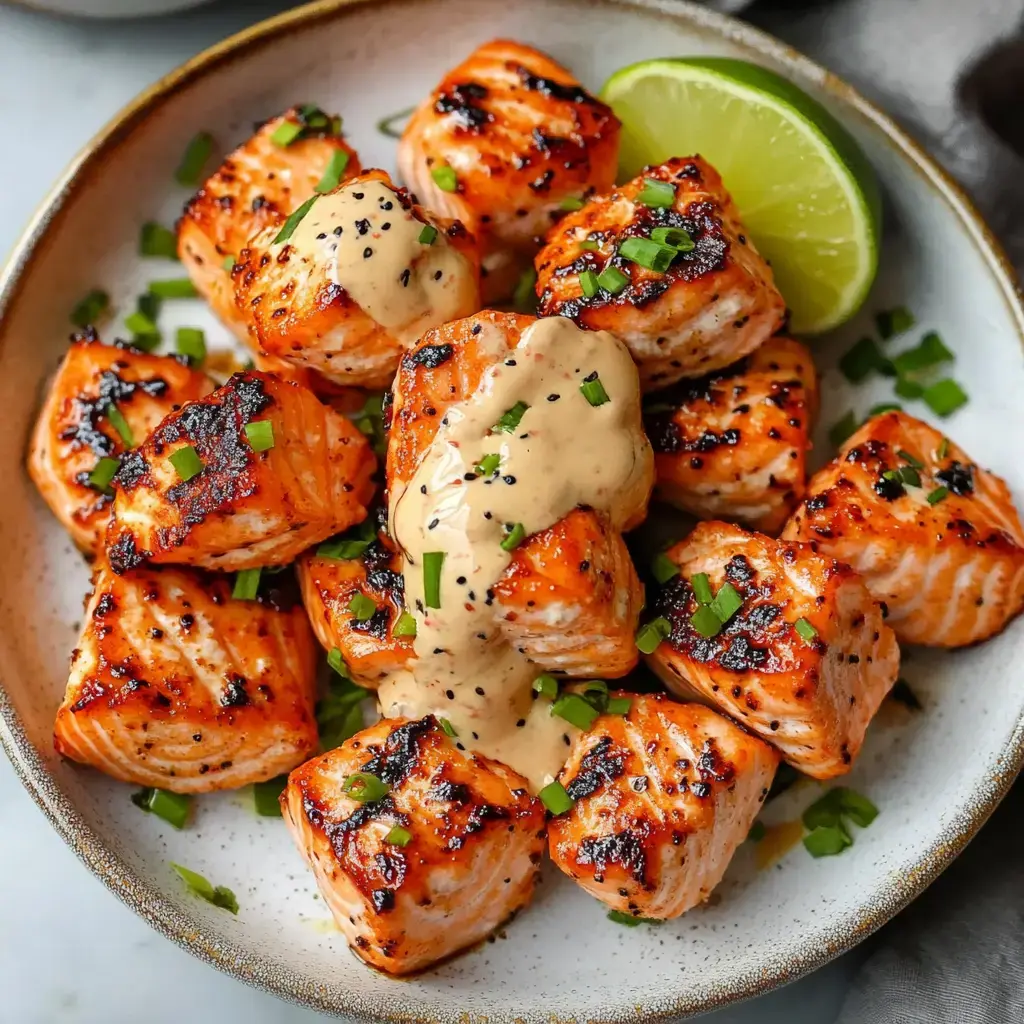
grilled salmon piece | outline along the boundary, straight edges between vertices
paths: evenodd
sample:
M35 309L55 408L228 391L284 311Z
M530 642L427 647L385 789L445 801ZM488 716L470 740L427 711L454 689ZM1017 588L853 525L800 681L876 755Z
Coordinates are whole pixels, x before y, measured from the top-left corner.
M333 382L378 389L390 384L403 348L415 342L428 328L479 310L479 272L475 242L460 222L434 216L415 204L405 189L398 189L383 170L365 172L315 201L288 239L277 244L278 228L272 227L255 236L243 251L234 275L237 300L262 351L314 370Z
M873 596L887 608L889 624L902 642L954 648L978 642L998 633L1024 606L1024 531L1005 481L978 466L963 449L932 427L902 412L890 411L871 419L845 443L836 459L811 478L806 499L786 525L783 537L808 543L823 556L847 561L862 575Z
M291 212L311 195L332 162L344 162L343 176L355 175L361 169L355 152L335 129L336 121L316 108L308 105L291 109L265 123L252 137L234 150L187 204L177 224L179 256L198 291L207 299L216 314L241 342L249 343L248 322L236 306L232 275L237 271L226 262L237 257L253 236L265 229L279 230ZM272 141L289 131L289 126L301 134L285 146Z
M395 636L394 629L403 612L404 582L401 556L386 543L386 538L373 540L355 557L340 557L337 546L328 542L302 556L297 565L304 602L314 630L322 645L328 650L338 650L353 680L364 687L375 688L384 677L405 667L413 656L413 635ZM375 607L371 614L356 614L351 606L358 594L369 598Z
M399 143L398 164L402 179L432 209L463 220L480 239L483 254L485 303L499 302L510 295L520 274L527 269L543 234L564 211L562 206L613 186L617 169L620 124L610 108L586 92L570 72L536 49L507 40L494 40L481 46L449 73L410 118Z
M732 200L716 170L700 157L676 158L652 168L606 195L596 196L552 228L535 260L540 316L565 315L582 327L613 331L632 350L645 391L665 387L684 377L698 377L731 365L754 350L782 325L785 304L775 285L770 269L744 231ZM663 274L625 258L619 249L629 238L648 239L657 228L682 229L692 241L693 248L676 256ZM660 184L672 206L647 206L642 198L651 194L650 181ZM598 275L609 271L589 298L580 275L588 271ZM616 274L621 280L611 291L605 286Z
M556 865L592 895L617 911L648 919L673 919L707 899L724 874L735 850L745 839L767 795L779 760L772 748L711 709L695 703L678 703L660 695L619 694L633 702L627 715L602 715L589 731L578 736L559 779L574 802L571 809L549 821L549 850Z
M314 711L316 643L297 598L297 588L283 574L264 578L256 601L233 600L229 578L188 568L149 567L118 576L102 561L97 568L79 639L71 658L71 674L55 725L55 747L60 754L96 768L120 780L182 793L194 793L235 788L274 777L296 766L316 751L318 740Z
M883 621L883 613L860 578L849 566L813 551L809 545L777 540L720 522L705 522L666 553L681 571L662 587L652 606L670 632L647 660L670 689L682 697L697 698L715 706L776 747L787 762L808 775L824 779L847 773L860 749L867 727L898 674L899 652L893 632ZM743 599L739 609L711 636L692 619L700 608L693 580L704 573L717 601L728 585Z
M93 555L102 550L112 499L110 491L89 481L101 459L120 459L131 445L141 442L158 423L175 408L204 396L215 387L210 379L175 357L151 355L129 347L103 345L92 328L74 337L52 381L35 426L28 455L28 471L40 494L82 551ZM127 440L110 420L110 409L123 430L127 425Z
M601 513L579 508L548 529L532 535L513 551L512 561L494 589L495 615L505 636L539 666L578 676L618 677L627 673L637 662L633 636L644 593L621 535ZM474 394L488 368L514 351L534 317L485 310L478 315L432 330L404 357L395 381L387 464L388 490L408 482L434 439L446 412ZM644 480L635 494L622 496L622 504L630 510L625 528L638 524L646 513L650 482Z
M703 377L683 380L666 391L655 393L645 407L645 428L656 454L656 496L702 519L724 519L772 534L777 533L802 497L806 482L806 460L817 403L817 378L809 350L797 341L776 335L739 363Z
M395 976L414 972L479 942L529 901L534 890L545 839L543 806L528 793L526 781L501 763L458 751L432 716L417 720L385 719L294 771L281 798L284 817L298 847L312 869L324 899L356 955L370 965ZM388 791L378 799L362 802L345 792L345 782L356 773L369 773Z
M366 439L348 419L321 404L309 390L251 370L237 374L210 395L167 416L146 441L123 458L115 483L114 513L107 536L107 554L116 573L146 563L174 562L228 571L289 563L308 547L364 519L373 490L374 457Z

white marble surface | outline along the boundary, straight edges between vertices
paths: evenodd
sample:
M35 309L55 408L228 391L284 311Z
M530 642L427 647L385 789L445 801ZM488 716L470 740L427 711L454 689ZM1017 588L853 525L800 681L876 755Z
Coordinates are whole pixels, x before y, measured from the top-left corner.
M0 1024L177 1024L187 1018L190 1024L312 1024L325 1018L246 987L195 960L150 929L95 880L62 843L23 790L5 759L0 760ZM20 8L0 6L0 230L0 253L7 253L52 182L72 156L136 92L191 55L233 31L289 5L278 0L228 0L197 12L140 22L94 23L55 19ZM855 952L816 974L768 997L704 1018L712 1024L828 1024L834 1019L859 956Z

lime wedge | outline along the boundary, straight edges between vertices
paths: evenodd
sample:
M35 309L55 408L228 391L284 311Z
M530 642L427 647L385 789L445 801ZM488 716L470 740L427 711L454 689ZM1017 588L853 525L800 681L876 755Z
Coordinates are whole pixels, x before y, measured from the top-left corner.
M822 106L790 82L757 65L726 58L683 58L643 61L616 72L602 88L602 95L624 124L619 170L623 178L633 177L647 164L658 164L673 156L703 155L718 170L736 202L745 225L761 253L770 261L778 286L791 311L791 328L795 333L818 334L849 320L863 302L877 271L881 211L877 181L866 157L846 130Z

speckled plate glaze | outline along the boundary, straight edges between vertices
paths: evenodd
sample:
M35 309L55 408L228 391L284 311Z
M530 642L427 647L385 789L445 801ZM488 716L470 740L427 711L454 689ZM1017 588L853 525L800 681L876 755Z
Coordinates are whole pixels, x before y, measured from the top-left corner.
M757 870L753 844L745 844L710 904L664 926L624 929L607 921L602 907L550 868L534 903L495 940L409 982L392 982L362 966L346 950L279 820L254 817L248 792L201 799L193 827L180 834L132 807L127 788L55 757L50 732L88 579L87 568L34 492L21 463L44 379L63 351L69 305L93 285L108 287L124 314L147 279L181 272L135 256L138 225L150 217L171 221L185 198L169 172L196 129L210 128L224 146L243 139L252 123L297 100L340 110L365 166L392 166L394 143L373 130L377 119L418 101L446 69L486 38L505 34L544 47L596 89L617 66L647 57L707 53L744 57L775 68L821 98L861 141L886 188L887 224L880 279L861 318L815 349L825 379L822 423L888 398L886 383L851 393L832 370L836 354L870 327L870 311L904 302L957 351L956 373L974 399L947 427L976 459L1008 478L1019 500L1024 497L1022 311L1007 264L967 200L888 120L841 83L766 36L699 7L670 0L393 0L375 3L329 0L265 23L202 55L137 100L73 163L31 225L0 280L1 409L0 469L7 497L0 508L0 624L0 737L19 774L55 827L96 875L150 923L201 958L247 981L311 1006L368 1019L462 1021L641 1020L702 1011L792 980L855 944L919 893L965 845L1006 791L1024 757L1024 675L1019 664L1024 621L984 646L956 653L906 651L904 673L926 706L917 714L896 705L882 710L850 782L882 807L876 823L842 857L813 861L799 845L768 870ZM236 890L242 910L236 919L187 896L167 865L177 860ZM199 323L226 346L226 335L196 303L168 304L164 324ZM816 791L804 782L769 807L769 822L794 818Z

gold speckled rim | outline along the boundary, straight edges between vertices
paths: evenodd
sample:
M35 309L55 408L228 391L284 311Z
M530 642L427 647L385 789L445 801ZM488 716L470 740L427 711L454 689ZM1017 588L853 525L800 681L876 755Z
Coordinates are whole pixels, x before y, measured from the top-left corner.
M0 740L20 779L60 835L86 865L113 892L156 929L199 958L249 984L269 990L279 996L329 1013L351 1015L367 1021L422 1019L414 1006L403 1010L400 985L385 1005L364 1000L354 993L335 1000L324 987L210 929L144 882L94 831L61 788L26 733L9 696L0 685ZM879 895L859 920L834 937L779 963L737 976L729 984L699 995L652 994L651 1006L638 1006L628 1019L631 1023L700 1013L766 992L815 969L854 946L900 911L944 870L977 832L1009 789L1024 761L1024 714L1015 723L1010 740L968 809L957 816L943 836L921 855L916 869L894 880L890 889ZM929 188L936 191L957 216L993 276L1024 345L1024 307L1012 265L966 194L905 132L846 83L772 37L734 19L681 0L590 0L684 23L719 36L746 51L751 58L768 58L820 89L877 130ZM37 252L58 225L68 203L92 173L99 172L105 158L170 97L214 69L233 62L289 34L371 3L426 3L434 0L319 0L260 23L203 52L151 86L126 107L76 156L29 222L0 276L0 329ZM455 1005L444 1013L444 1021L472 1020L475 1014Z

